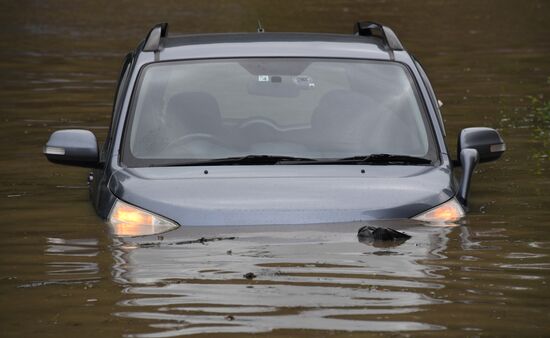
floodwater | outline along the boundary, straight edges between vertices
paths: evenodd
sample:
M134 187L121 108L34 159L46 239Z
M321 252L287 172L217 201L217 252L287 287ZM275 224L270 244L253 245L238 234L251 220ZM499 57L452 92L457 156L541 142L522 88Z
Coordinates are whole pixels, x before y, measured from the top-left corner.
M550 111L544 103L550 101L550 4L546 1L269 1L70 1L24 0L0 3L0 335L27 337L118 337L123 336L156 337L201 334L208 336L322 337L411 336L425 337L502 336L550 336ZM399 246L383 248L356 241L357 223L338 227L248 228L233 239L168 245L123 245L109 237L105 224L95 216L87 197L86 170L50 165L40 152L51 131L73 127L93 130L101 140L106 133L118 69L126 52L135 46L153 24L168 20L172 32L254 31L258 17L268 31L351 32L353 22L360 18L383 22L396 30L406 47L423 62L443 103L450 148L454 149L459 129L475 125L499 128L509 147L502 160L477 167L471 194L471 210L464 225L446 228L402 225L412 238Z

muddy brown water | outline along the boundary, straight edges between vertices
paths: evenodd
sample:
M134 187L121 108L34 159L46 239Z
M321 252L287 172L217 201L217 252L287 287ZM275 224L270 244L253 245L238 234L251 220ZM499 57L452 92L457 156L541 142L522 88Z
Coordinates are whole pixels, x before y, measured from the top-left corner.
M269 337L304 337L429 336L436 337L491 336L550 336L550 127L535 109L550 98L550 3L543 1L233 1L180 2L176 1L23 1L0 3L0 336L103 337L131 336L164 337L196 334L241 337L251 334ZM312 31L348 33L355 19L365 18L385 23L396 30L406 47L421 59L444 106L449 145L454 149L459 129L470 126L498 127L508 144L508 151L500 161L479 166L473 180L470 212L464 226L449 228L408 227L412 239L395 248L379 248L356 242L354 225L344 226L338 231L306 227L296 231L252 230L233 240L160 247L123 247L109 237L105 224L95 216L88 200L85 169L53 166L41 154L41 147L53 130L73 127L91 129L102 139L106 133L117 73L124 54L136 45L153 23L169 21L173 32L253 31L258 17L269 31ZM242 276L250 271L257 277L250 280Z

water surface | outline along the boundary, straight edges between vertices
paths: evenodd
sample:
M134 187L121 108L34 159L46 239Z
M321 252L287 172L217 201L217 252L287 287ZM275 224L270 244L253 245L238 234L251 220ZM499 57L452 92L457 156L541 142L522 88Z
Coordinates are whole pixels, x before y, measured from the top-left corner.
M336 1L230 1L188 2L34 1L2 2L0 14L0 173L0 320L3 336L162 337L197 334L240 337L252 334L268 337L357 336L396 335L446 337L511 335L516 336L544 336L550 334L550 193L550 126L539 108L550 99L550 4L544 1ZM407 48L422 61L444 106L448 143L453 150L459 130L473 125L499 128L509 147L501 161L478 166L473 182L470 212L464 226L449 228L403 226L412 239L397 247L379 248L356 241L357 224L340 225L339 230L308 226L292 232L250 228L232 240L157 246L122 245L111 239L104 224L95 215L88 200L85 169L54 166L45 160L40 151L50 132L64 128L86 128L105 138L118 69L126 52L132 49L154 23L168 21L172 32L188 33L203 32L254 31L258 17L268 31L351 32L353 22L360 18L379 21L393 27Z

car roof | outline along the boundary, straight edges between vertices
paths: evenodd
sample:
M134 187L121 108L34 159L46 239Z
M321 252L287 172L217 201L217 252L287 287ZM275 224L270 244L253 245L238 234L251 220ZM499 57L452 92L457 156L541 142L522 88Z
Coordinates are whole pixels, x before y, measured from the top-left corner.
M155 51L157 60L162 61L183 59L240 57L309 57L350 58L392 60L391 51L380 37L371 36L313 33L221 33L219 34L208 34L168 36L163 39L159 49Z

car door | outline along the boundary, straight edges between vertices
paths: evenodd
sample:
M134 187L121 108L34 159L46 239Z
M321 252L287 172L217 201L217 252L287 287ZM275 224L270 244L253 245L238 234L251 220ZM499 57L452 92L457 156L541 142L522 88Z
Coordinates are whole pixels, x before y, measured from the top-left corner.
M100 164L99 168L93 170L90 174L88 180L90 188L90 194L92 202L98 213L101 206L101 199L102 195L107 188L106 186L110 172L108 164L112 154L114 135L117 129L123 104L129 81L134 57L133 53L128 53L124 59L119 76L115 93L111 121L108 133L99 155Z

